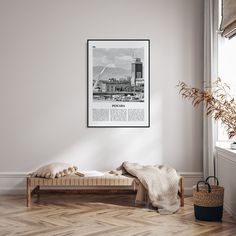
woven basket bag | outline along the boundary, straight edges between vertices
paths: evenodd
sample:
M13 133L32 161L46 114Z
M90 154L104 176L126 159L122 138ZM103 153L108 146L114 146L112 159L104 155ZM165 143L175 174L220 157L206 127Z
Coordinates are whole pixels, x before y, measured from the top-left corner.
M195 218L199 220L212 221L219 221L222 219L223 213L224 187L219 186L219 182L217 178L214 176L208 176L205 181L198 181L197 185L193 187L193 196L194 208ZM210 178L214 178L216 180L217 184L218 185L210 185L208 181Z

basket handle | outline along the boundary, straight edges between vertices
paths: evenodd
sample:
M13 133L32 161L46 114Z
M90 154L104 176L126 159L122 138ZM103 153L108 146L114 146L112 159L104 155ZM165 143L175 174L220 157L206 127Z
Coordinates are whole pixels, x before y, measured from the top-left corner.
M201 180L202 181L198 181L197 184L197 193L199 190L199 184L202 183L203 183L208 186L208 193L212 192L211 191L211 188L209 183L205 181Z
M217 182L217 186L219 186L219 181L217 177L213 176L208 176L205 181L208 183L208 181L210 178L214 178Z

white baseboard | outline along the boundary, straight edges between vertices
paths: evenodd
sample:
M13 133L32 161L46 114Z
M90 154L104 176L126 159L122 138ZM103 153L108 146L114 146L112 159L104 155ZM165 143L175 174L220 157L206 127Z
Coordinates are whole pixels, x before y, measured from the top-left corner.
M193 186L197 184L198 181L203 179L203 172L179 172L180 175L184 177L184 195L187 196L192 196L192 190Z
M236 214L232 209L231 207L227 205L228 204L224 202L224 210L236 219Z
M21 194L26 193L26 181L27 173L21 172L0 172L0 194Z
M26 181L27 173L21 172L0 172L0 194L22 194L26 192ZM181 172L180 175L184 177L184 187L185 195L187 196L191 196L192 194L192 186L196 184L197 182L203 178L203 173L201 172Z

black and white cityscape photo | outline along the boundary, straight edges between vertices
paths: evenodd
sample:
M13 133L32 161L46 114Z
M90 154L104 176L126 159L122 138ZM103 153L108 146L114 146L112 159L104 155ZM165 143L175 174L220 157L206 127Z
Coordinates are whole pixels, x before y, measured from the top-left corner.
M107 39L103 40L88 40L87 48L88 56L88 127L149 127L150 123L150 103L149 101L150 97L149 93L150 89L149 76L149 53L150 47L149 40L144 40L140 39L134 40L111 40Z
M144 102L144 87L145 85L143 75L144 48L98 48L95 46L93 46L93 102Z

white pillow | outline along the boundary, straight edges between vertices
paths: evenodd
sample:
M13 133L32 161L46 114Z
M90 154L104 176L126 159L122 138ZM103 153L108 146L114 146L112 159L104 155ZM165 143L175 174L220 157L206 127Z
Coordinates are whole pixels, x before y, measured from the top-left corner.
M51 178L57 178L61 177L75 173L78 168L77 167L70 164L64 163L53 163L43 166L34 172L32 173L32 177L36 177Z

